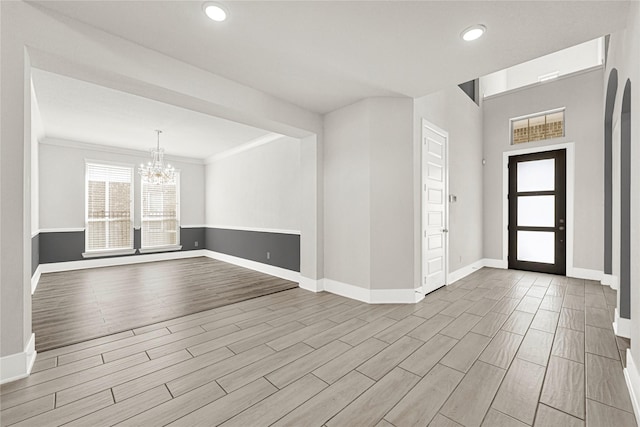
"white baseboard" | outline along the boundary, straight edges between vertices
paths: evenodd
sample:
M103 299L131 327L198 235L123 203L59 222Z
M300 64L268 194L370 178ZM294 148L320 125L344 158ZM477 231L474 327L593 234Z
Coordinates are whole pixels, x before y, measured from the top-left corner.
M619 288L619 280L617 276L610 274L604 274L603 272L603 276L601 282L604 285L608 285L611 289L616 290L620 289Z
M205 256L205 250L194 250L190 251L184 251L148 254L106 258L92 259L88 259L76 261L40 264L39 266L41 273L57 272L92 268L121 265L133 264L157 261L189 258Z
M590 280L601 282L603 278L603 272L598 270L594 270L574 267L575 268L568 269L566 273L567 277Z
M621 318L619 314L618 307L615 310L615 319L613 323L613 327L615 335L626 338L631 338L630 334L631 330L631 319Z
M424 299L424 295L420 289L384 289L380 290L374 289L370 291L370 303L377 304L400 304L415 303Z
M208 257L214 259L236 265L253 270L299 283L300 281L300 272L289 270L283 268L249 260L242 258L208 250L203 250L203 255Z
M629 392L630 398L635 415L636 420L640 419L640 373L635 363L630 349L628 348L626 358L627 363L624 372L624 376Z
M31 278L31 294L33 295L36 289L39 282L39 280L41 276L41 267L39 264Z
M32 333L30 338L23 352L9 355L0 358L0 384L2 384L20 379L29 376L36 358L37 353L35 350L35 334Z
M452 284L461 279L471 274L480 268L484 267L484 258L473 263L468 265L448 274L447 278L448 280L448 284Z
M324 290L335 294L367 303L371 303L370 289L368 289L353 285L337 281L330 279L325 278L322 279L323 285Z
M368 289L326 278L322 280L322 286L323 290L352 299L372 304L394 304L415 303L421 301L424 297L420 290L412 289Z
M508 267L508 263L506 260L496 259L492 259L484 258L482 261L482 265L485 267L501 269L507 269Z
M314 292L320 292L324 291L323 279L311 279L300 275L299 282L299 287L306 290Z

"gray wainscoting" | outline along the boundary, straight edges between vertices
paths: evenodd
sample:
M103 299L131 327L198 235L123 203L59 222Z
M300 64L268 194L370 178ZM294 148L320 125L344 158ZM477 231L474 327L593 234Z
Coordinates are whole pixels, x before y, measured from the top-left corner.
M40 237L39 233L32 237L31 242L31 276L33 276L36 270L40 263L40 246L39 248Z
M294 271L300 271L300 235L292 234L239 230L198 227L193 228L181 228L180 233L182 251L205 249ZM67 231L63 232L41 232L32 238L32 276L39 264L84 260L82 254L85 250L85 236L84 231ZM141 234L140 229L134 229L134 248L139 249L141 245Z
M300 235L279 233L253 231L211 228L206 228L206 249L213 251L246 259L283 268L294 271L300 271ZM269 252L269 258L266 257Z

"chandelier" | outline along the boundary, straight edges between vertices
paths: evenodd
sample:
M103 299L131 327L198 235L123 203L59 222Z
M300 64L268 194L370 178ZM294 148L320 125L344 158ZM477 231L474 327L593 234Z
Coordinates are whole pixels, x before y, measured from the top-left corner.
M165 166L163 161L164 149L161 149L159 139L162 132L161 130L156 130L157 136L157 144L156 148L150 150L152 159L147 165L141 164L138 171L143 181L153 184L170 184L175 182L175 168L168 164Z

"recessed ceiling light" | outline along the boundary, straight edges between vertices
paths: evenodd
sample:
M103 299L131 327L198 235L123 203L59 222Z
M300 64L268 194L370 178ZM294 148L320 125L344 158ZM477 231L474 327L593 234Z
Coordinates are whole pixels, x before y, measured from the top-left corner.
M466 41L472 41L477 39L481 37L485 32L487 28L483 25L479 24L470 27L466 29L461 33L461 37Z
M228 15L226 10L221 4L212 2L207 2L203 4L203 9L206 15L211 19L217 22L221 22L226 20Z

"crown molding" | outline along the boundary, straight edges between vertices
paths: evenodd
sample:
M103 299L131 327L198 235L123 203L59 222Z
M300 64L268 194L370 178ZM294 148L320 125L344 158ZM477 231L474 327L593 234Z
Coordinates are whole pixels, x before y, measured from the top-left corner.
M132 156L137 157L147 157L150 155L148 151L135 150L121 147L109 146L85 142L47 137L45 137L40 143L40 144L87 150ZM204 159L193 158L171 155L165 153L165 160L169 160L174 163L176 162L201 165L205 164Z

